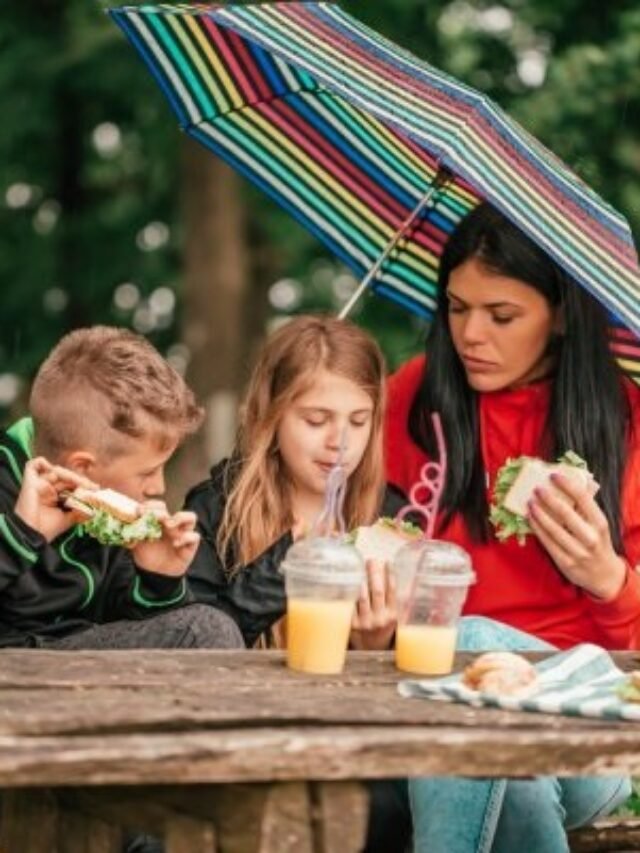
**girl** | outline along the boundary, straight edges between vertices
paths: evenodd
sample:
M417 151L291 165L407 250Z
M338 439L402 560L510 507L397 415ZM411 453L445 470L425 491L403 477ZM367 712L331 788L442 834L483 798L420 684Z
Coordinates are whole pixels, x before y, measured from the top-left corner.
M450 457L457 461L448 471L438 536L461 545L471 554L478 579L467 600L465 612L496 618L560 648L587 641L612 649L634 648L640 616L640 578L634 567L640 559L640 441L634 425L640 413L640 390L621 375L610 350L605 311L537 246L488 204L482 204L463 220L449 240L441 261L439 301L428 339L426 356L411 361L390 379L386 431L387 479L406 491L435 449L430 412L440 412ZM506 790L506 808L496 811L494 851L517 849L517 815L530 801L532 787L537 791L540 835L532 827L527 839L528 852L568 850L558 815L563 815L567 826L577 825L614 806L628 789L626 781L582 780L510 783ZM553 487L538 489L528 509L532 534L523 547L515 541L499 542L490 531L488 502L498 471L508 458L526 455L554 459L569 449L584 457L601 487L597 495L558 476ZM427 847L439 796L447 796L446 788L424 779L410 784L417 841ZM450 851L468 849L451 842ZM479 790L488 783L467 783Z
M348 481L344 512L348 530L374 521L380 514L393 513L403 504L401 498L384 490L382 436L385 366L379 347L364 331L335 317L297 317L271 336L259 357L246 394L236 448L231 460L223 461L212 470L210 479L191 491L186 504L197 513L203 542L190 571L190 585L197 599L224 608L237 620L248 646L281 619L285 610L283 580L277 569L292 541L310 528L323 506L327 476L337 459L344 436L344 460ZM369 584L359 601L353 640L360 647L388 647L395 626L393 608L384 581L384 565L368 564Z
M197 599L228 611L237 621L249 647L283 617L286 605L283 582L278 567L293 540L310 529L323 506L328 473L337 460L343 443L348 485L343 509L348 530L371 523L382 514L395 514L404 501L384 488L382 437L385 367L379 347L363 330L335 318L306 316L294 319L270 337L259 356L245 398L234 456L213 468L210 479L190 492L186 505L197 513L202 543L190 571L190 586ZM371 562L367 564L368 582L361 595L353 625L352 644L362 648L388 648L396 625L392 593L385 584L385 566ZM411 830L405 787L386 781L369 783L372 804L366 852L387 853L405 849ZM280 631L272 632L272 641L282 646Z

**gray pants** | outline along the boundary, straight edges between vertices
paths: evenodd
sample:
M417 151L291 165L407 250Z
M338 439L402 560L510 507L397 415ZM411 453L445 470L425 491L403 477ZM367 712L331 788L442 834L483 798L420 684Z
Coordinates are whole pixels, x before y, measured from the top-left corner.
M225 613L206 604L193 604L158 614L143 620L125 620L96 625L60 639L46 640L43 647L58 650L158 649L201 648L223 649L244 648L245 644L236 622Z

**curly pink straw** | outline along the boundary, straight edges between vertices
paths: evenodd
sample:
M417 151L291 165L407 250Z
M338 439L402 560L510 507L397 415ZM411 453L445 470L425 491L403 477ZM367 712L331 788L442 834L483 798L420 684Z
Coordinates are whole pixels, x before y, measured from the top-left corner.
M447 465L447 453L440 415L435 411L431 416L436 437L439 462L430 461L423 466L420 472L419 480L414 484L409 493L409 503L397 513L395 521L400 522L407 514L419 514L426 520L426 527L424 533L426 539L433 538L442 495L446 479Z

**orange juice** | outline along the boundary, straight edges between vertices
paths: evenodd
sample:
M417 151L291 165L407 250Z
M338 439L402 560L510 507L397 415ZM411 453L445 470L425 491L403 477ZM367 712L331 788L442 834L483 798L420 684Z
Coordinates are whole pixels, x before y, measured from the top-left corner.
M413 673L427 675L437 675L449 673L452 669L455 651L457 631L456 626L424 625L413 625L409 624L397 627L395 661L398 669Z
M332 674L341 672L344 664L354 606L353 600L326 600L297 598L289 598L287 602L287 663L290 668L304 672L320 674Z

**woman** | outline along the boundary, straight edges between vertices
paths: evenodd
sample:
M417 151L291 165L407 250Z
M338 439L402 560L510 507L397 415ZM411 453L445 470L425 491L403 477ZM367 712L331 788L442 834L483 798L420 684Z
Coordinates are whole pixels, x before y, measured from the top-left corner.
M439 300L424 356L407 363L389 380L386 440L387 480L407 492L436 448L430 413L440 412L450 460L437 535L464 547L471 554L478 579L467 600L465 613L492 617L560 648L589 640L609 649L635 647L640 616L640 577L633 568L640 559L640 445L634 424L640 411L640 390L621 374L609 350L606 313L592 297L571 281L543 251L489 205L483 203L465 218L448 241L441 261ZM537 780L489 789L486 782L468 783L478 797L494 797L494 818L484 834L465 845L452 838L448 850L511 850L522 844L512 817L535 801L542 837L527 836L527 852L567 850L562 825L579 825L612 808L628 790L627 780ZM585 459L600 486L597 495L558 476L553 486L538 490L529 507L529 520L533 533L522 547L514 540L501 543L492 534L488 520L490 498L498 471L508 458L524 455L553 459L571 449ZM448 798L447 787L435 780L420 780L410 784L417 848L427 847L440 797ZM501 811L498 800L504 795L509 808Z

